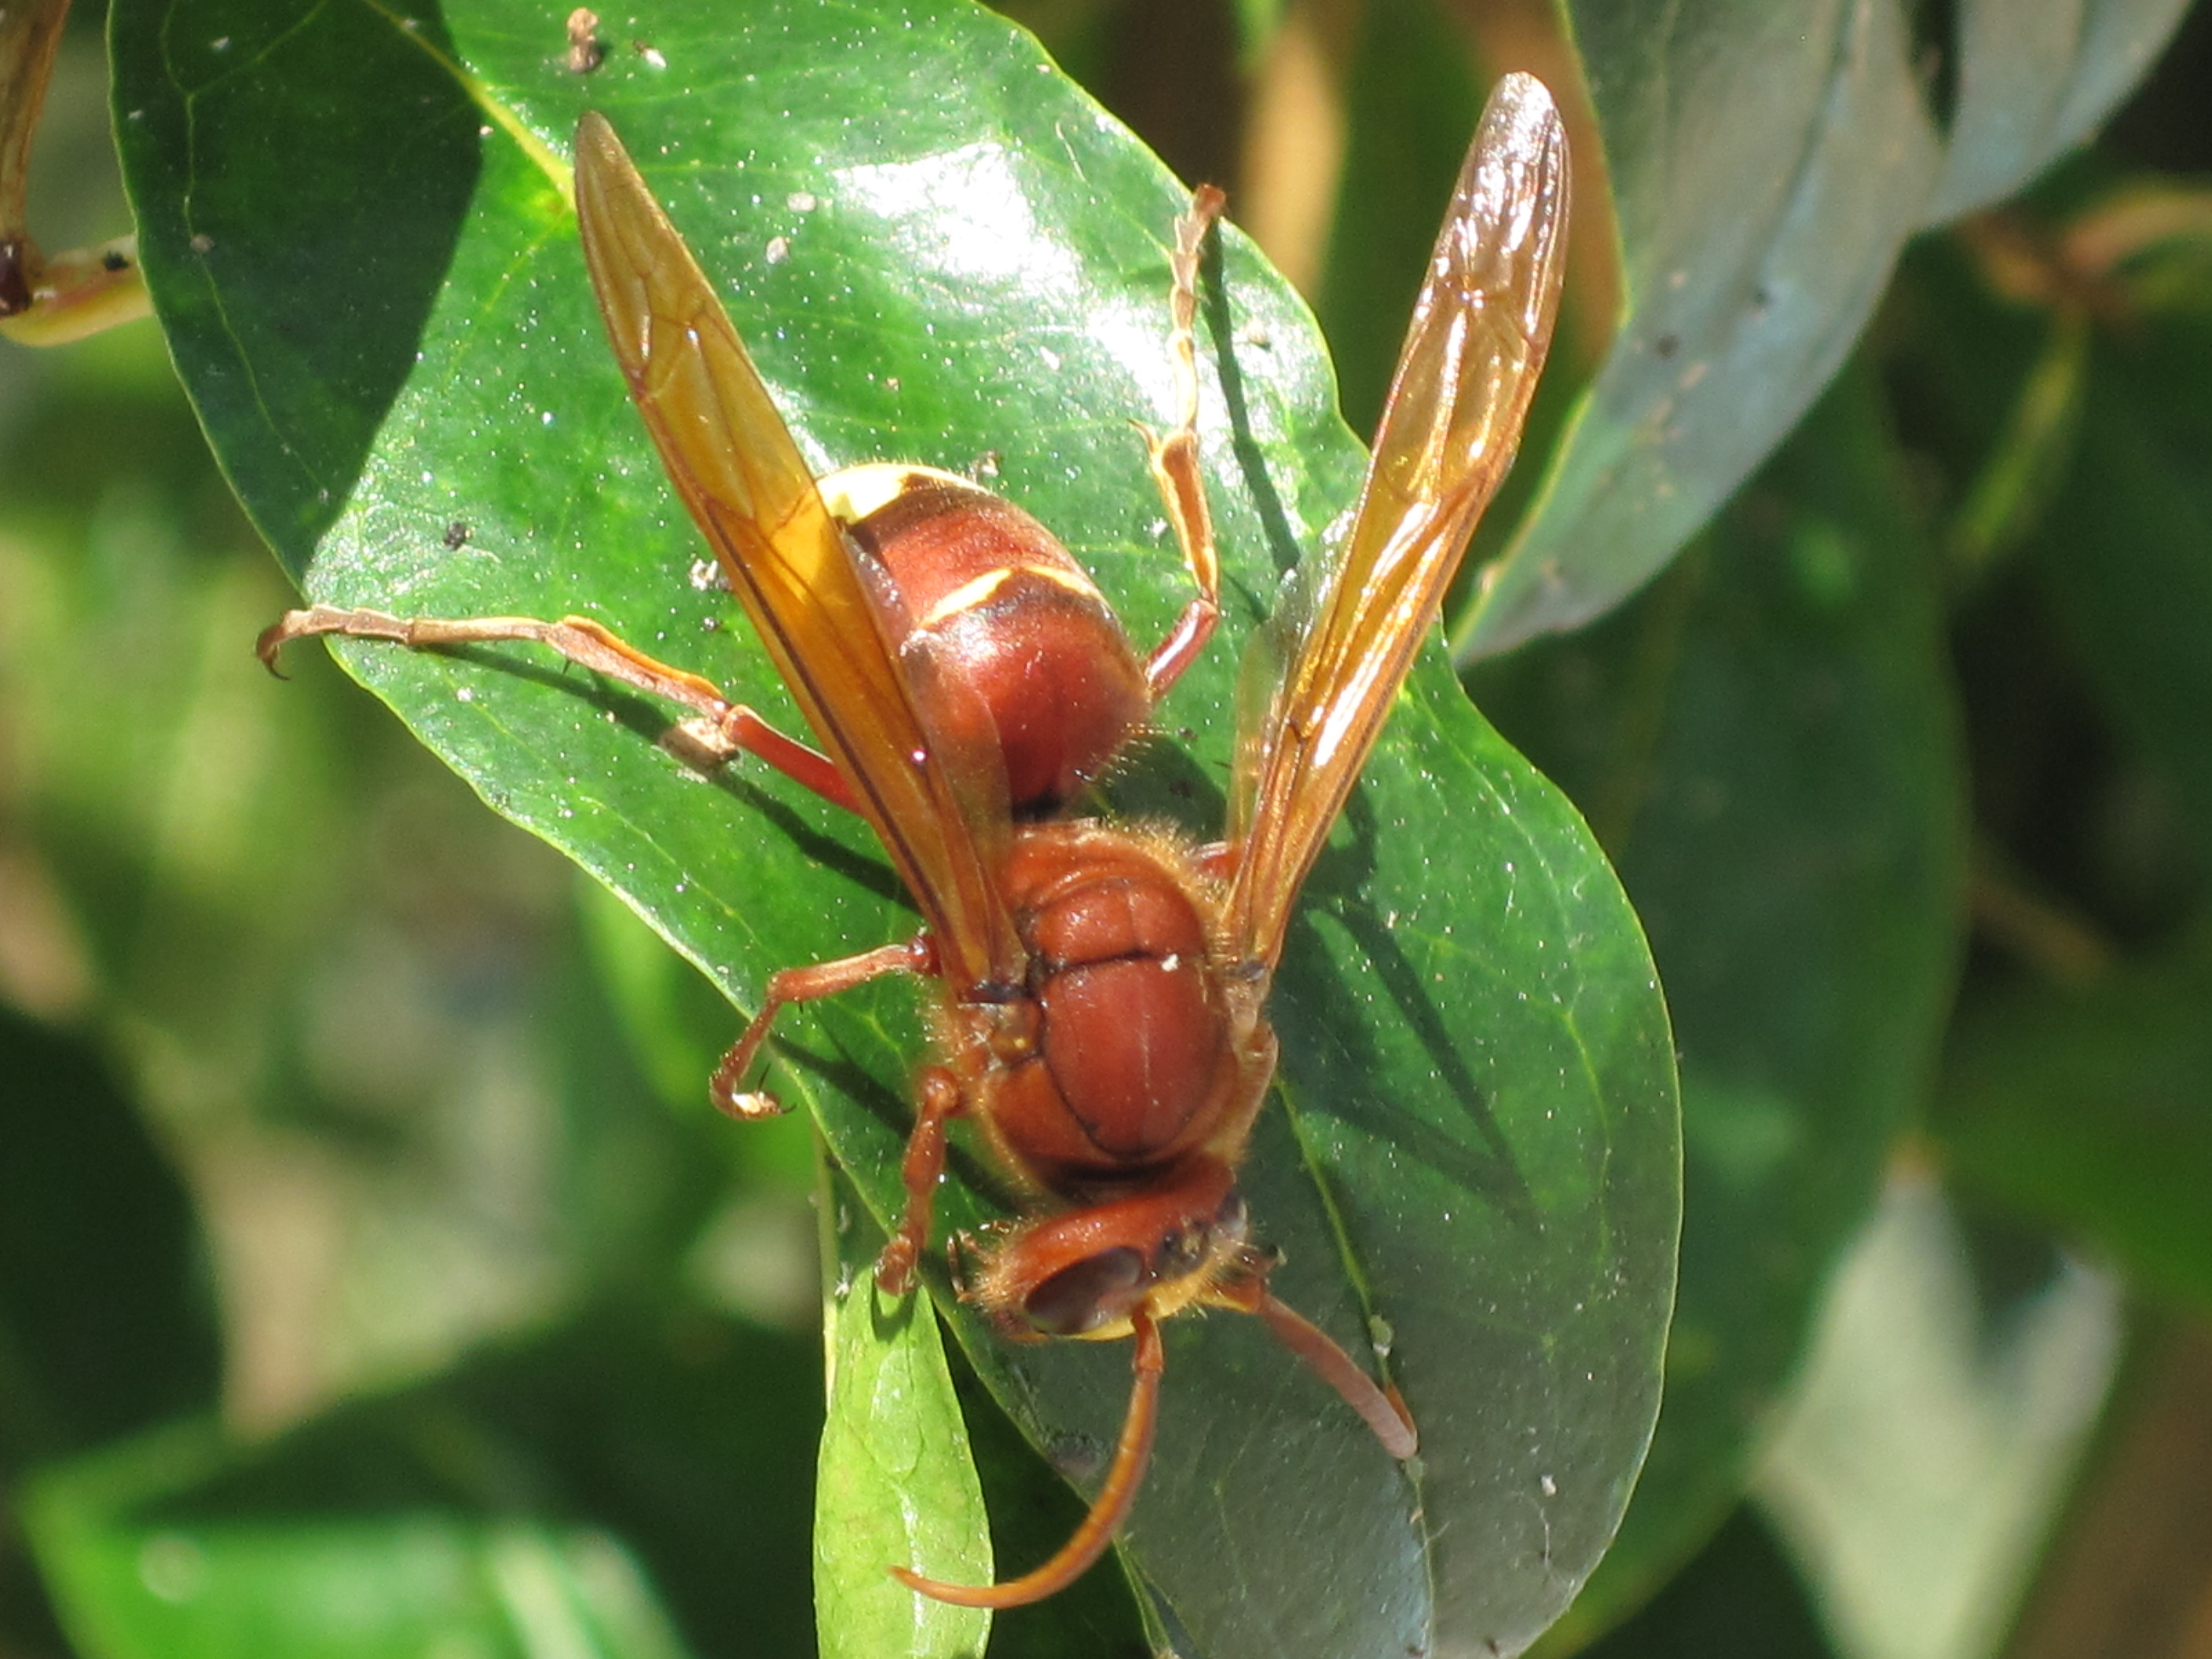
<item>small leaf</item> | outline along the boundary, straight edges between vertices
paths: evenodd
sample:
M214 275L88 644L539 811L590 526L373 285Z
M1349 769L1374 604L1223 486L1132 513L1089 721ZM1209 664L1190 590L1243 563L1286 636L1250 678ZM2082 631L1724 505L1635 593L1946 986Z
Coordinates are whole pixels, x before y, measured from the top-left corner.
M830 1407L820 1454L815 1527L815 1588L819 1638L824 1659L900 1653L921 1658L981 1654L991 1621L988 1613L950 1606L913 1593L889 1575L893 1564L951 1583L990 1583L993 1560L982 1497L933 1310L924 1298L887 1299L875 1285L872 1266L885 1237L866 1216L850 1187L831 1170L824 1182L836 1266L826 1309Z
M1981 1253L1926 1171L1906 1171L1893 1181L1834 1275L1798 1384L1777 1422L1756 1482L1759 1504L1812 1589L1839 1654L1942 1659L1994 1652L2022 1620L2021 1591L2066 1498L2115 1373L2123 1328L2119 1285L2044 1241L2014 1238Z

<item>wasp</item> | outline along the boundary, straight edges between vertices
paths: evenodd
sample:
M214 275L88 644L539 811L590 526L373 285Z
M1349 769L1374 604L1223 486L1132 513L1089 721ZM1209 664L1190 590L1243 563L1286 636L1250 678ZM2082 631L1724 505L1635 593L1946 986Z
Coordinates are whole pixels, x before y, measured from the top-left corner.
M876 1267L887 1293L911 1288L955 1122L970 1123L1018 1196L1017 1219L981 1246L961 1291L1014 1338L1133 1339L1134 1382L1113 1459L1085 1522L1044 1565L995 1586L955 1585L890 1569L915 1591L965 1606L1012 1607L1056 1593L1097 1561L1132 1508L1150 1456L1166 1358L1160 1322L1194 1305L1254 1314L1342 1396L1395 1458L1413 1455L1418 1434L1405 1403L1267 1287L1274 1258L1255 1238L1237 1180L1277 1058L1265 1007L1299 890L1357 779L1482 514L1510 466L1550 340L1561 277L1571 184L1564 127L1541 83L1514 74L1494 91L1455 187L1393 380L1349 531L1298 580L1254 646L1269 676L1237 733L1225 832L1217 844L1075 812L1082 791L1149 723L1153 705L1205 647L1219 616L1218 561L1198 453L1194 325L1200 247L1224 201L1202 187L1177 225L1170 337L1184 410L1175 430L1146 434L1152 469L1196 591L1165 641L1141 659L1081 565L1026 513L957 474L877 464L815 478L708 283L604 118L586 113L575 137L576 200L586 260L619 366L669 475L810 727L809 745L585 618L409 619L320 606L289 614L261 638L264 661L292 638L333 632L424 647L530 640L692 711L683 727L713 763L747 752L866 820L921 913L918 934L847 958L780 971L712 1085L718 1103L740 1116L773 1109L747 1082L779 1010L898 973L928 983L932 1054L916 1073L900 1220Z

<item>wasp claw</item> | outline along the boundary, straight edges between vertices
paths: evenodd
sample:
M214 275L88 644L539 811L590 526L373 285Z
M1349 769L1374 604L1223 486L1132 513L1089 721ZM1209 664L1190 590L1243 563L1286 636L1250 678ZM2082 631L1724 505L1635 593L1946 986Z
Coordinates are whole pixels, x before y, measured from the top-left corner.
M764 1091L727 1091L718 1087L710 1092L715 1107L726 1115L742 1121L760 1121L783 1115L789 1109L773 1095Z
M918 1252L914 1243L903 1236L891 1239L879 1255L875 1272L878 1285L887 1296L903 1297L912 1287Z

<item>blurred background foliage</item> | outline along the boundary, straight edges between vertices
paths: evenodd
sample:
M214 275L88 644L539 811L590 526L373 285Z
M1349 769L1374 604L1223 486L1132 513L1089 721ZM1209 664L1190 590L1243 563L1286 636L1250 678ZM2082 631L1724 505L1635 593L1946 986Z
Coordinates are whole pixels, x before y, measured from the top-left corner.
M1914 241L1860 343L1791 436L1662 572L1593 623L1474 662L1477 700L1591 820L1644 918L1678 1025L1688 1146L1683 1285L1659 1440L1617 1549L1548 1650L1900 1659L2212 1653L2212 15L2198 7L2103 134L2011 200ZM291 595L214 468L150 323L54 352L0 356L0 1656L148 1652L139 1608L222 1588L238 1615L204 1652L320 1652L305 1624L341 1617L362 1653L805 1652L820 1297L804 1126L730 1131L700 1097L729 1010L618 904L500 820L315 652L278 689L246 647ZM1433 219L1483 82L1542 21L1516 8L1043 0L1013 15L1186 177L1215 177L1324 319L1354 428L1370 427ZM39 141L30 218L48 246L95 241L126 224L107 127L99 15L79 8ZM430 1521L203 1557L160 1508L187 1484L248 1518L286 1488L410 1498ZM1133 1651L1127 1602L1104 1575L1044 1616L1000 1621L994 1650ZM1621 276L1583 258L1544 438L1603 357ZM1950 50L1986 7L1907 8L1929 102L1968 106ZM996 1517L1067 1503L1012 1437L983 1450Z

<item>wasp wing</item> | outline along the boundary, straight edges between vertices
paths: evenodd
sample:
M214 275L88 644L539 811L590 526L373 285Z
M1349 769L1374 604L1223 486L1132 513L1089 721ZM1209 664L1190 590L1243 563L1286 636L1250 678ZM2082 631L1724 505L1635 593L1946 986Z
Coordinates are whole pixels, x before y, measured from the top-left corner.
M711 287L604 118L587 112L578 125L575 158L576 200L586 258L617 357L672 481L709 543L785 683L924 914L945 977L958 988L1004 980L1017 970L1021 953L995 881L1007 831L1005 808L991 800L997 757L951 752L927 726L886 631L884 608L892 597L874 592L817 491L814 478Z
M1260 645L1285 665L1270 696L1251 700L1255 719L1241 732L1228 835L1237 856L1226 915L1231 939L1249 959L1273 967L1297 892L1358 776L1480 516L1510 466L1551 336L1562 272L1570 186L1565 133L1548 92L1531 76L1513 74L1494 89L1460 175L1395 374L1351 531L1316 583L1292 582L1279 629Z

